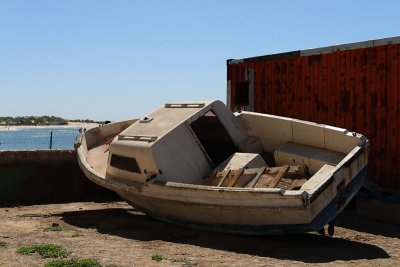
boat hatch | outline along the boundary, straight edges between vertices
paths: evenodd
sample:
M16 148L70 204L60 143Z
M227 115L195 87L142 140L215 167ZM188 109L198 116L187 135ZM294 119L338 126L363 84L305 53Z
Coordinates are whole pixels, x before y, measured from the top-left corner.
M236 152L236 148L235 144L230 136L224 127L221 122L212 110L209 110L206 114L199 118L190 125L197 138L203 147L206 153L209 157L214 165L217 166L225 160L234 153Z

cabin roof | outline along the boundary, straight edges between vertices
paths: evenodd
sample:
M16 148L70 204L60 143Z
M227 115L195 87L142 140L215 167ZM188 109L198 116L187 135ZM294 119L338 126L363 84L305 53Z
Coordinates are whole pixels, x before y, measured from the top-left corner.
M207 109L214 102L210 101L204 101L202 102L196 102L174 103L165 104L164 106L152 112L147 116L139 120L135 123L119 134L120 137L141 137L141 136L150 138L157 139L163 136L174 128L182 123L194 115L202 110Z

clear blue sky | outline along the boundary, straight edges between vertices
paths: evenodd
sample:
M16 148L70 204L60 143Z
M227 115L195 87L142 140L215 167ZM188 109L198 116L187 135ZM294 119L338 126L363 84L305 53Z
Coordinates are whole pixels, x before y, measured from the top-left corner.
M144 115L166 102L219 99L226 101L226 59L247 57L400 35L400 1L285 1L185 0L136 1L64 0L52 1L30 0L0 0L0 116L35 115L54 115L66 118L87 118L99 120L120 120Z

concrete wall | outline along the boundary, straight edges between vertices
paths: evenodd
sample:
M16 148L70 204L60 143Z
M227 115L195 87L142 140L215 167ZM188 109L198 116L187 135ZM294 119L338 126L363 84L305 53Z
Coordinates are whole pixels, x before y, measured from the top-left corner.
M113 192L98 186L87 179L81 171L78 165L75 150L30 150L28 151L0 151L0 206L69 202L78 201L102 201L107 200L116 199L119 197Z

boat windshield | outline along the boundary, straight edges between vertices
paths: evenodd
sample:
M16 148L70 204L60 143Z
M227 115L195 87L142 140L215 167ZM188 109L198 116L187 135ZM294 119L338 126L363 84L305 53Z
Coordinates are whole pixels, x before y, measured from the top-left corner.
M226 130L221 122L212 110L210 110L204 115L195 121L191 124L191 128L211 160L214 165L217 166L234 153L237 151L236 147L232 139Z

